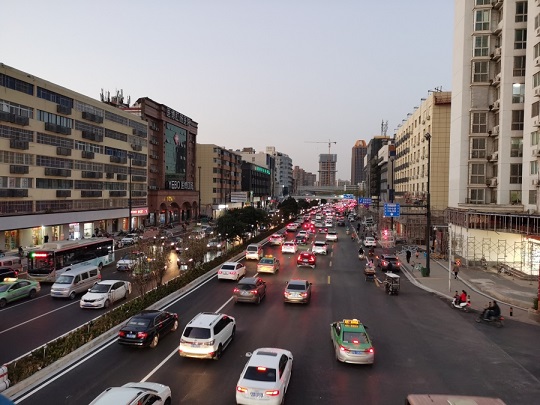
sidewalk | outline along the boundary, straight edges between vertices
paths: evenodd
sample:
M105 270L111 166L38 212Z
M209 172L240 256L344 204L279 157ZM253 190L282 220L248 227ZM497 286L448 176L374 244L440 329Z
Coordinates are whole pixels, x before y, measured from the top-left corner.
M538 292L538 281L527 281L516 279L506 275L498 274L493 270L488 270L473 268L461 267L458 275L458 279L454 279L454 274L450 273L449 277L448 261L430 260L430 277L422 277L419 271L413 269L415 262L425 266L426 261L422 254L419 258L413 256L408 265L405 254L398 254L401 262L404 275L412 282L425 290L433 292L445 298L450 301L457 290L460 294L463 289L470 295L472 310L481 311L489 300L496 300L501 308L502 314L505 318L538 325L538 322L529 316L529 311Z

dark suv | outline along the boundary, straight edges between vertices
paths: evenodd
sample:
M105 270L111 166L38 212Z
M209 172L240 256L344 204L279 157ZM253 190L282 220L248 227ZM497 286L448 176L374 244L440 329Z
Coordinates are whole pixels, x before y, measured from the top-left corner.
M4 279L9 278L17 278L18 276L18 271L15 269L8 267L0 267L0 282L4 281Z
M240 280L237 286L233 292L234 302L250 302L259 304L266 295L266 284L261 277L247 277Z
M379 261L378 265L382 271L386 271L399 272L401 264L399 260L395 255L387 254L383 254L379 257Z

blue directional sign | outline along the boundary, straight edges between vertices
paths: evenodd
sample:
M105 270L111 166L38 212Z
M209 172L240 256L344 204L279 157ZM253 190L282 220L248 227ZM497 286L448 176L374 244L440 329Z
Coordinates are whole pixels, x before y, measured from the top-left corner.
M363 205L368 205L368 206L372 204L372 198L369 198L361 197L359 198L358 199L358 204Z
M353 194L343 194L343 199L353 199L355 198Z
M384 216L387 217L399 217L400 215L400 204L386 203L384 205Z

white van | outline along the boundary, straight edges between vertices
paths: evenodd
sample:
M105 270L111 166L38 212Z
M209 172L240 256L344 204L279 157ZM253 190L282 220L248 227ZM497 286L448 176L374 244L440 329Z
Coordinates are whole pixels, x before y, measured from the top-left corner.
M101 280L101 275L98 266L88 265L90 266L81 266L64 272L57 278L56 282L52 285L50 293L51 297L56 298L68 298L73 300L77 294L85 292L95 284Z
M22 259L18 256L2 256L4 257L0 257L0 267L9 267L14 269L21 273L22 269Z

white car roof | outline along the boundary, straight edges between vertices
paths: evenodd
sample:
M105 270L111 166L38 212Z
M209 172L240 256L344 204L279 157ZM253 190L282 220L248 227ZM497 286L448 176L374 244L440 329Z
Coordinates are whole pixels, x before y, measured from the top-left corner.
M120 282L125 283L125 281L123 280L102 280L97 283L97 284L104 285L111 285L117 282Z
M279 365L279 361L282 354L292 357L292 353L288 350L276 348L257 348L252 354L248 362L249 365L254 366L259 366L278 369Z

